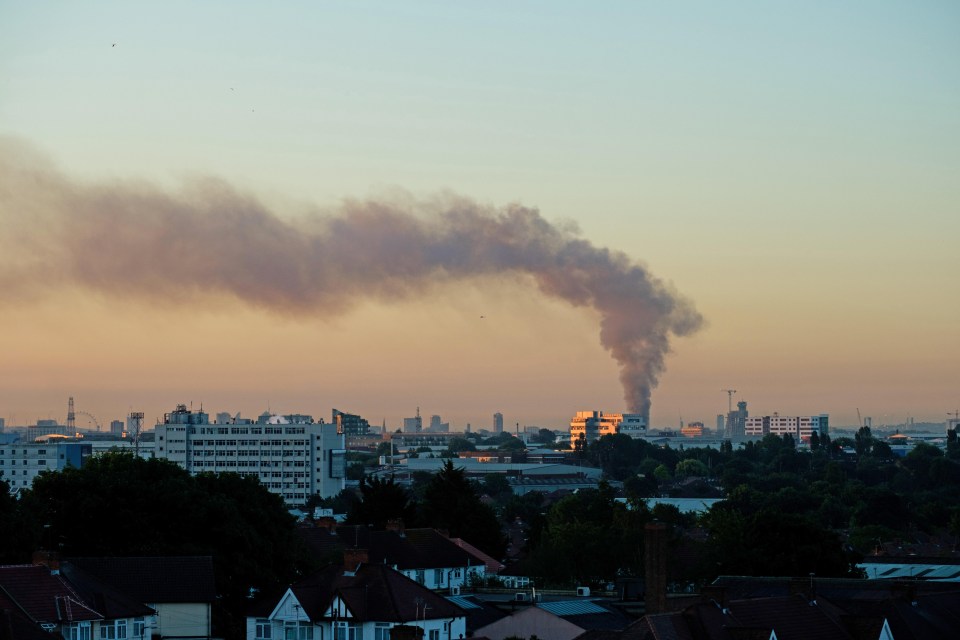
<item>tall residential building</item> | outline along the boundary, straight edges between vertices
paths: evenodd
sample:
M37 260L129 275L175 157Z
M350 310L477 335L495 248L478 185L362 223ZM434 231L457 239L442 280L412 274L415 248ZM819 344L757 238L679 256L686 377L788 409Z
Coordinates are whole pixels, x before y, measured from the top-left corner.
M124 431L124 422L120 420L112 420L110 424L110 433L117 436L121 435Z
M328 499L338 493L345 487L345 437L337 432L337 424L315 423L310 417L297 414L290 416L275 415L255 424L222 425L210 422L208 414L190 410L179 404L173 412L165 414L163 421L155 426L155 456L173 461L193 475L203 472L230 472L256 476L267 489L281 496L288 505L301 506L313 495Z
M422 430L422 419L418 406L416 416L412 418L403 418L403 433L420 433Z
M502 413L498 412L493 414L493 431L495 434L499 434L503 432L503 428L504 422Z
M725 434L725 422L723 414L718 414L716 417L716 430L717 434Z
M727 437L738 438L745 436L745 421L748 416L747 405L747 401L741 401L737 403L737 410L729 413L725 432Z
M781 436L789 434L798 442L809 443L813 433L817 433L818 437L828 435L829 429L829 419L828 414L822 414L815 416L780 416L777 412L770 416L761 416L747 417L745 421L745 436L750 437L762 437L769 434Z
M367 420L358 415L350 414L334 409L332 411L332 422L337 425L339 433L349 436L356 436L367 435L370 431L370 426Z
M646 421L643 415L613 413L605 414L601 411L578 411L570 422L571 443L574 443L582 438L588 444L605 435L621 433L634 437L641 437L646 434Z
M427 431L435 433L446 433L450 431L450 426L448 422L442 422L440 415L432 415L430 421Z

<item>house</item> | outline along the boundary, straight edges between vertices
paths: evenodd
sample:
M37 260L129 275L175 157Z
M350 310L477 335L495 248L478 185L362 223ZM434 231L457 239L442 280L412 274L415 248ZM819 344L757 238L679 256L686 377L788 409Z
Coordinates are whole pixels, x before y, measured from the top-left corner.
M61 563L55 553L37 552L33 564L0 566L0 607L5 628L0 631L10 630L13 640L35 637L37 630L60 635L66 640L150 640L152 632L149 622L156 611L120 590L78 570L69 575L61 571ZM13 629L19 632L12 636Z
M515 610L509 615L475 629L475 635L497 640L512 637L536 637L546 639L568 640L579 637L589 631L605 631L619 632L633 622L634 618L614 609L604 606L602 602L596 599L538 601Z
M466 617L463 609L385 564L348 561L346 565L334 564L289 587L279 599L263 600L252 608L247 619L246 640L387 640L401 636L429 640L447 640L466 637Z
M488 566L502 566L487 555L477 551L470 545L457 540L452 540L438 530L427 528L405 529L401 521L389 521L386 531L375 531L365 526L339 525L331 518L324 518L315 526L298 529L300 534L308 546L317 557L332 562L357 550L363 553L365 561L387 565L429 589L446 590L455 595L461 587L482 582L487 574Z
M785 640L814 638L825 640L942 640L956 638L960 620L960 590L953 584L844 579L721 577L701 592L699 600L680 609L645 616L618 634L608 637L617 640L655 640L660 638L722 640L745 638L760 640Z
M80 581L78 571L112 585L131 597L149 606L157 612L152 622L154 638L209 638L212 632L211 607L217 597L212 556L174 556L170 557L73 557L65 560L61 566L62 573L72 580Z

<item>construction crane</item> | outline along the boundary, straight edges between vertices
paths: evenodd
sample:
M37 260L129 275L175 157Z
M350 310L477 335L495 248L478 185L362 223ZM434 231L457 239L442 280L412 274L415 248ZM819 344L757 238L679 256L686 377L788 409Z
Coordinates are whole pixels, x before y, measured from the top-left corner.
M858 421L859 425L862 429L863 426L863 423L860 412L859 408L857 408Z
M734 389L722 389L719 391L728 393L728 414L732 412L732 397L737 391Z

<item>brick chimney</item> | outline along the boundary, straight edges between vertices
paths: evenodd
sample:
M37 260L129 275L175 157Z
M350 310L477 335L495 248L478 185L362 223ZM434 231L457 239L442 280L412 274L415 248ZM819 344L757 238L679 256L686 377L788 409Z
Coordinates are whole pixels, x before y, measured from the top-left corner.
M346 571L354 571L360 564L369 562L368 549L352 548L345 548L343 551L343 564Z
M38 550L33 553L32 562L35 565L45 566L55 575L59 574L60 566L60 558L58 553L54 551Z
M667 551L666 547L668 531L667 525L663 523L647 523L645 527L645 580L646 584L645 605L647 615L656 614L666 612L667 560Z
M402 519L388 519L385 526L386 531L394 531L398 533L401 537L404 536L404 530L405 532L404 524Z
M331 516L323 516L315 521L315 527L325 529L332 533L336 532L337 523L335 519Z

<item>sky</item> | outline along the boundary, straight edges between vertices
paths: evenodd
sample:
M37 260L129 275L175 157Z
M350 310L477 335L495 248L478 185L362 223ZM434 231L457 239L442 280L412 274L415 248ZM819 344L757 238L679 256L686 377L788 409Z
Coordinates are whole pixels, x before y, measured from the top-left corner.
M0 2L0 415L10 426L66 417L68 397L74 397L81 428L143 410L148 426L181 403L213 413L308 413L328 420L333 407L397 429L405 416L439 414L454 430L490 428L494 411L509 425L564 428L577 410L630 410L624 369L641 352L652 426L668 427L699 420L711 427L728 406L727 388L756 415L830 415L832 425L855 425L862 414L876 425L943 421L960 406L960 6L953 2L449 2Z

